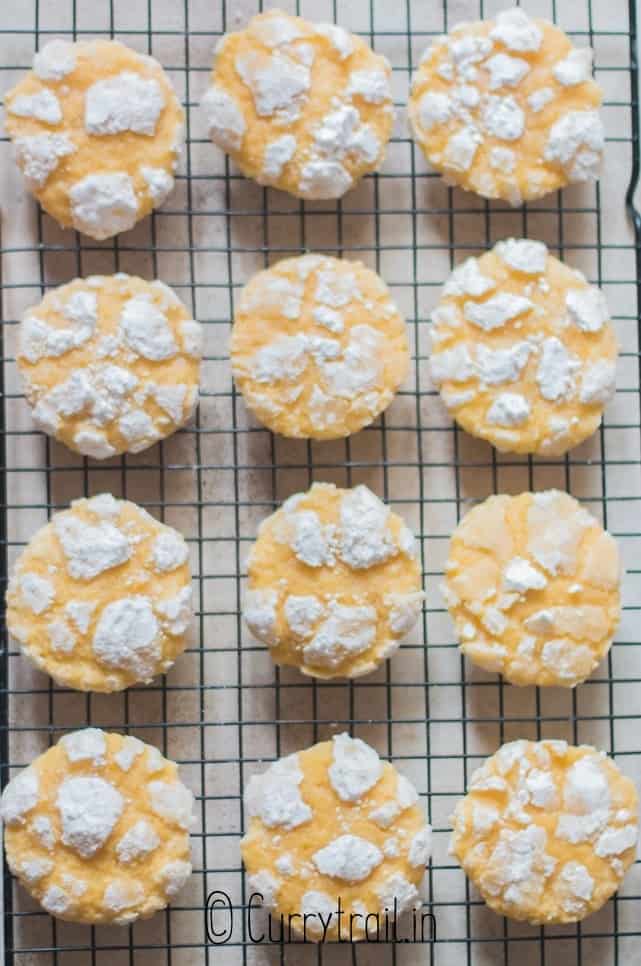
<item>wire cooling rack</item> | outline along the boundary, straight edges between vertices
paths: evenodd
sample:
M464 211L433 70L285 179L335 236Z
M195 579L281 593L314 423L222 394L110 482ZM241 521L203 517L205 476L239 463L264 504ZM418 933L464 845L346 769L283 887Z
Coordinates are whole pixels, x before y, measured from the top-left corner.
M471 0L281 0L280 6L317 20L335 20L365 37L393 63L398 122L384 167L338 203L303 204L245 181L208 142L196 106L204 89L215 40L259 9L247 0L3 0L0 10L0 90L8 89L48 37L113 36L160 59L171 75L188 112L188 148L176 190L161 212L111 243L96 243L58 228L27 199L3 139L0 190L2 205L3 414L0 533L8 567L36 527L70 499L107 490L138 501L184 532L191 546L198 617L192 645L165 680L115 696L83 695L54 687L8 644L0 663L0 754L3 782L65 732L88 723L135 733L178 761L197 798L198 821L193 835L195 875L168 912L131 928L90 928L54 922L4 874L5 962L32 966L118 964L429 963L438 966L639 963L641 868L635 864L617 898L581 926L542 929L506 922L487 910L447 852L450 814L474 767L503 741L518 737L561 737L603 746L638 783L641 776L641 639L637 625L641 606L641 466L639 400L638 298L641 275L641 229L630 203L639 173L635 0L563 0L525 3L529 12L556 20L578 44L595 46L597 78L604 87L608 142L604 177L598 186L576 187L515 212L448 188L428 170L407 135L404 112L410 75L429 39L461 20L489 16L505 5ZM239 860L244 782L266 762L345 728L369 741L414 781L436 832L424 893L437 922L435 944L326 948L252 944L241 910L248 897ZM426 373L428 317L439 287L455 262L507 235L536 236L605 289L622 347L617 394L597 435L563 459L545 461L503 456L455 429L441 406ZM438 591L449 533L470 503L494 492L560 486L586 502L619 539L627 568L623 621L610 657L590 680L571 693L513 689L461 660ZM350 683L313 683L290 670L274 670L268 654L243 629L239 613L246 557L258 524L280 501L314 480L367 484L407 517L420 539L428 598L421 626L389 664L372 676ZM159 277L177 289L208 330L201 406L194 425L144 454L99 464L82 460L34 432L14 370L15 322L46 288L79 275L116 270ZM411 378L380 422L345 442L316 444L275 439L249 417L231 382L226 345L235 296L250 274L273 260L309 249L360 258L383 274L408 321L415 356ZM236 915L226 945L208 943L205 898L213 889L228 893Z

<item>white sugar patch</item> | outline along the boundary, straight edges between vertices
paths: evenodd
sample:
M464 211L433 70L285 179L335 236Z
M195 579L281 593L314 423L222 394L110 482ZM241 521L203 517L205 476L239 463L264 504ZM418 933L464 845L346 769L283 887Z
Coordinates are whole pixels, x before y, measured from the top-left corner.
M57 39L49 42L39 51L34 55L33 64L33 70L35 75L42 80L58 81L74 71L76 64L75 44Z
M383 767L377 752L361 740L352 738L346 732L333 737L333 760L328 772L330 784L342 801L355 802L362 798L378 781L382 775Z
M110 172L90 174L74 184L69 191L69 196L74 227L96 239L101 240L130 229L135 225L138 211L138 200L135 193L133 182L126 172Z
M349 882L358 882L366 879L377 866L381 864L384 858L383 854L377 846L362 837L349 834L340 836L312 855L312 860L320 873Z
M247 786L244 797L244 803L249 815L258 818L268 827L283 827L290 830L309 821L312 817L312 810L302 797L299 787L303 779L303 774L300 768L298 754L293 754L272 764L264 774L252 776Z
M131 71L124 71L116 75L97 81L88 88L85 94L85 127L88 133L96 135L114 135L127 131L150 136L154 135L160 114L165 105L165 99L162 89L156 80L144 77Z
M95 526L91 526L71 512L65 512L55 517L52 523L66 559L68 573L76 580L90 580L102 573L120 565L130 559L132 551L127 537L114 525L105 521Z
M19 773L8 783L3 792L0 804L0 813L3 821L8 825L24 824L24 816L38 804L39 798L39 779L36 770L32 767L28 767Z
M364 569L377 565L398 554L398 547L388 526L390 512L388 507L364 485L360 485L345 494L341 502L340 517L339 555L343 562L354 569Z
M51 581L34 573L27 572L16 575L11 582L17 586L23 605L35 614L39 615L47 611L55 599L55 588Z
M169 322L166 316L147 293L134 296L123 305L120 321L120 326L124 340L128 347L141 356L152 361L161 361L175 356L178 350Z
M59 101L55 94L46 87L34 94L18 95L9 102L7 106L8 112L16 116L30 118L52 125L58 124L62 119L62 112Z
M128 672L141 680L148 680L156 673L161 656L159 637L159 625L152 608L150 599L139 594L113 601L102 610L93 636L92 649L97 659L107 666Z
M107 840L121 815L125 804L124 799L114 786L101 778L88 776L64 778L58 789L56 801L62 825L62 841L84 858L92 857Z
M193 795L189 789L180 782L169 783L162 781L151 781L147 786L151 808L160 817L179 826L184 829L188 829L191 825L194 800Z
M68 759L72 763L80 761L91 761L94 766L104 765L107 746L105 733L101 730L96 728L87 728L63 736L58 743L64 750Z
M241 147L243 138L246 128L246 124L241 107L233 97L219 85L211 85L200 102L207 122L209 136L212 141L226 151L237 150Z
M116 844L116 853L119 861L126 864L150 854L160 845L160 839L150 824L144 820L138 820Z
M157 569L162 572L171 572L184 564L188 560L189 552L187 544L182 535L173 530L166 529L155 538L152 547L152 558Z

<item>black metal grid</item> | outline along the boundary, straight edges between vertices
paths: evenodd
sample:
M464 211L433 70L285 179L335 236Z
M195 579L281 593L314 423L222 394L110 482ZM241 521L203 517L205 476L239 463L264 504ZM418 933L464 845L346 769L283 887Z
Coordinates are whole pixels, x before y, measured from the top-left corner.
M188 148L176 191L162 211L113 243L96 243L58 228L23 197L2 141L4 247L0 247L3 383L0 533L8 566L35 527L72 498L106 489L137 500L184 531L192 547L198 626L193 645L165 680L115 696L80 695L54 687L8 646L0 663L0 764L3 780L67 730L90 723L136 733L179 761L199 803L194 835L195 875L168 912L129 929L92 929L54 922L26 898L4 870L4 923L7 963L52 964L323 962L468 964L637 963L641 876L637 862L618 897L581 927L544 929L506 923L486 910L446 851L450 812L472 769L502 741L521 735L592 741L614 753L625 771L639 779L641 767L637 690L641 677L641 640L635 625L641 605L641 571L634 557L641 540L638 300L641 275L641 220L632 207L639 170L635 0L531 0L525 8L558 21L578 43L596 46L596 77L606 86L607 164L600 186L568 191L514 212L447 188L429 171L400 123L382 171L337 204L303 204L248 183L207 142L195 108L204 87L214 41L263 5L233 0L5 0L0 11L0 88L7 89L48 36L113 36L158 57L169 70L188 110ZM329 735L335 724L367 739L416 781L435 829L435 849L424 892L436 917L438 942L431 946L329 948L253 946L239 911L246 899L238 854L243 783L266 761ZM458 431L445 416L427 376L427 319L439 286L454 262L508 234L540 236L565 259L583 268L608 293L623 350L618 394L597 436L564 459L540 461L501 456ZM628 569L623 626L608 662L591 680L567 696L511 688L461 661L437 591L449 533L470 502L498 490L538 489L557 484L585 500L621 540ZM259 520L290 494L315 479L366 483L408 517L421 541L428 598L421 627L388 666L358 682L317 684L273 668L266 653L242 629L239 610L244 562ZM16 379L13 348L16 320L46 287L80 274L118 270L160 277L176 288L208 328L202 404L194 426L146 453L101 465L78 459L33 432ZM382 273L406 313L415 351L413 377L377 425L338 444L294 443L274 438L250 419L231 385L224 345L235 294L255 269L280 256L313 248L363 259ZM409 76L429 39L459 20L491 15L507 3L357 0L282 0L279 6L315 19L335 20L361 33L393 62L396 102L404 106ZM228 945L206 946L204 899L211 888L228 891L238 914ZM625 187L634 230L623 219Z

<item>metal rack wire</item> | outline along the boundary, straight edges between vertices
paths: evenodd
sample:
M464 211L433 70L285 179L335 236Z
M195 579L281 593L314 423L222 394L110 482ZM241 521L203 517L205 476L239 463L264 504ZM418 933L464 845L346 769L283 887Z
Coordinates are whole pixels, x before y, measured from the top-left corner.
M609 135L604 179L597 187L577 188L514 212L447 188L427 168L407 135L402 111L384 168L336 204L303 204L246 182L207 141L196 110L217 38L263 6L253 0L55 0L4 0L0 14L0 87L8 88L48 36L113 36L160 59L170 73L188 110L188 148L176 191L162 211L113 243L96 243L60 230L24 196L3 139L0 193L4 205L0 268L2 326L0 512L4 586L9 565L36 527L71 498L106 490L135 499L183 531L191 544L198 622L193 644L165 680L115 696L81 695L54 687L45 676L30 669L8 641L0 662L0 765L3 781L67 730L90 723L138 734L178 760L198 802L193 879L167 913L128 929L93 929L58 923L39 911L4 871L5 962L33 966L90 964L324 963L539 964L638 963L641 870L637 862L617 898L580 927L539 929L505 922L487 910L447 854L448 816L472 769L502 741L521 735L593 742L611 752L632 778L641 778L638 690L641 679L641 637L636 623L641 605L641 444L638 311L641 280L641 219L632 208L639 168L635 1L627 0L532 0L527 11L555 19L577 42L596 47L596 75L606 89L605 120ZM435 848L424 891L436 919L435 944L328 948L254 945L241 912L247 898L238 852L243 784L261 763L330 735L337 726L365 738L416 782L435 830ZM598 435L564 459L536 461L498 454L456 430L443 411L426 374L428 313L452 264L509 234L537 236L606 290L623 350L617 396ZM627 569L623 622L610 658L593 678L568 695L516 689L465 664L459 655L437 590L449 533L470 502L497 490L514 492L553 485L567 489L592 507L620 540ZM316 478L348 485L363 481L408 517L421 541L428 598L422 625L388 666L355 683L315 683L278 669L241 626L239 606L247 552L259 522L278 502ZM195 424L152 450L101 465L79 459L34 432L19 390L14 363L15 321L45 288L78 275L117 270L161 278L177 289L208 330L202 402ZM336 444L297 443L274 438L250 419L232 385L224 346L236 292L256 268L305 248L361 258L381 272L407 317L415 353L412 377L380 422L353 438ZM277 5L317 20L334 20L362 34L393 62L395 101L403 106L411 73L427 40L461 20L491 15L506 3L460 0L444 3L378 0L283 0ZM208 944L206 895L216 889L229 893L236 915L227 944Z

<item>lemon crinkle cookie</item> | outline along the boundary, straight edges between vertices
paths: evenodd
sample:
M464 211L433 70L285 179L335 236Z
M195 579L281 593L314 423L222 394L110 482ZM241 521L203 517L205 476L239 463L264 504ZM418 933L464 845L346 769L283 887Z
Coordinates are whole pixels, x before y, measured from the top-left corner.
M401 640L415 625L422 607L421 571L413 536L403 521L363 485L343 491L332 484L317 483L309 491L291 496L277 512L262 522L248 561L249 583L243 606L244 619L254 635L267 644L275 663L297 666L304 673L322 678L352 677L371 672L397 649Z
M252 18L243 31L225 35L217 46L210 86L201 102L211 140L230 155L246 176L306 199L332 199L340 197L362 177L380 166L391 132L394 114L390 87L391 69L385 57L375 54L363 40L332 24L314 24L276 9Z
M374 749L345 733L274 762L265 773L251 777L243 799L249 830L241 842L242 858L249 876L249 889L263 896L263 904L301 933L309 939L361 939L365 937L366 915L386 913L390 917L420 903L419 889L431 849L431 830L418 803L418 795L413 785L390 764L382 762ZM343 915L338 915L339 898Z
M567 494L553 489L547 492L492 496L467 514L452 535L443 591L464 653L485 670L498 672L515 685L558 685L571 688L587 678L609 650L620 616L620 564L617 544L592 515Z
M466 431L488 441L502 451L560 455L589 437L599 425L604 407L614 394L618 347L603 291L587 282L583 274L558 261L541 241L508 238L478 258L470 258L456 268L448 280L432 317L431 375L449 412Z
M192 593L187 543L176 530L157 521L138 505L105 494L72 502L70 509L55 514L49 523L37 532L17 559L7 591L7 623L10 634L19 641L23 652L42 670L51 675L60 685L87 691L117 691L137 682L145 682L168 670L186 646L186 634L192 618Z
M454 812L451 850L486 902L496 913L535 924L559 924L579 921L601 908L622 882L625 872L634 860L638 831L638 802L635 787L608 756L587 745L573 746L558 740L531 741L519 740L504 745L472 775L468 793Z
M604 146L604 134L599 112L603 91L592 79L592 49L574 47L564 33L548 21L530 18L521 8L500 12L495 19L458 25L446 36L437 37L425 52L413 81L408 112L413 132L428 161L451 183L487 198L503 199L514 205L533 200L571 183L597 179Z
M127 452L137 453L172 433L189 419L197 403L203 331L171 289L159 281L150 282L120 273L112 276L94 276L74 281L48 292L40 303L26 312L20 327L17 361L36 426L81 454L101 459Z
M389 405L408 372L410 359L406 327L381 277L361 263L317 255L309 255L283 260L254 276L243 289L232 329L231 356L234 379L245 400L260 421L276 433L295 438L332 439L347 436L370 424Z
M6 127L15 147L16 157L27 184L45 210L63 227L71 227L100 240L132 228L136 222L161 205L173 188L176 167L184 141L184 114L174 91L160 63L115 41L99 40L71 43L55 39L34 55L33 70L5 95Z
M23 886L50 914L68 921L91 924L125 924L150 916L167 905L190 877L191 866L188 830L192 821L193 793L179 780L176 764L164 758L156 748L132 737L91 728L67 734L18 774L4 788L0 809L5 828L5 847L8 864Z

